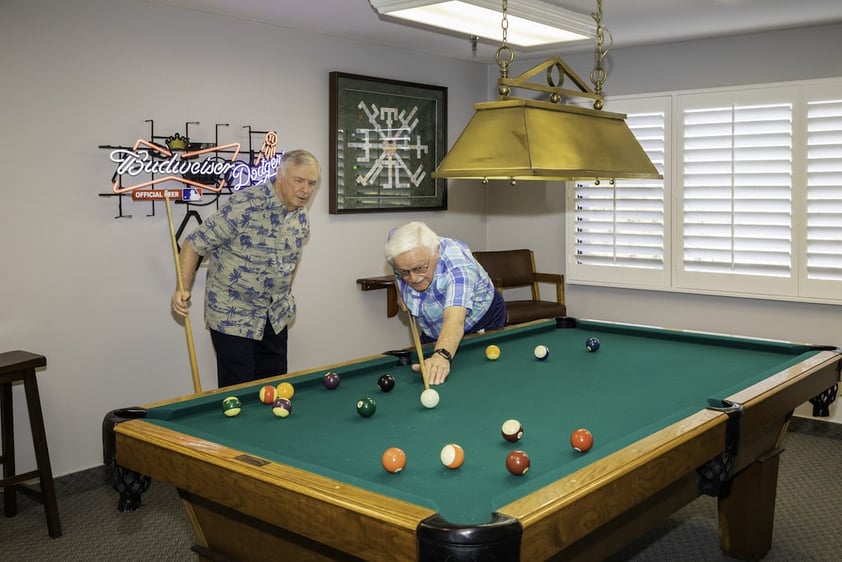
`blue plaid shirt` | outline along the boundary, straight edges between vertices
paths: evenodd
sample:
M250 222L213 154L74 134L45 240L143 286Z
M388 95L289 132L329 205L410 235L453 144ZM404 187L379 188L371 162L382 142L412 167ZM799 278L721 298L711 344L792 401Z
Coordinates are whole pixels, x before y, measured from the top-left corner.
M219 210L188 236L186 240L199 255L209 255L205 301L205 321L208 328L226 334L258 340L262 338L267 316L276 334L294 319L296 311L295 301L291 291L292 276L300 258L303 246L310 233L309 217L305 209L289 210L282 204L270 181L234 193Z
M423 292L416 291L402 280L398 278L398 284L405 303L412 315L418 318L419 327L424 334L433 340L438 338L443 324L444 308L452 306L460 306L466 308L465 333L469 333L482 318L491 306L495 293L495 289L489 275L475 259L467 245L463 242L447 238L440 238L440 256L436 266L431 285Z

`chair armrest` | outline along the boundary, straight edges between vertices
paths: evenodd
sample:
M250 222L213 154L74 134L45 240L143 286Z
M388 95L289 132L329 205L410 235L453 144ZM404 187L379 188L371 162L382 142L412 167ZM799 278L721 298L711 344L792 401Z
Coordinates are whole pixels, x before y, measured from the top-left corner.
M548 283L556 285L556 302L559 304L565 304L564 289L564 276L561 274L535 272L534 277L535 281L539 283Z
M491 277L491 280L494 286L498 291L502 293L504 287L503 286L503 282L501 278L497 278Z
M540 273L536 272L534 275L535 280L539 282L554 283L560 284L564 282L564 277L562 274L544 273Z

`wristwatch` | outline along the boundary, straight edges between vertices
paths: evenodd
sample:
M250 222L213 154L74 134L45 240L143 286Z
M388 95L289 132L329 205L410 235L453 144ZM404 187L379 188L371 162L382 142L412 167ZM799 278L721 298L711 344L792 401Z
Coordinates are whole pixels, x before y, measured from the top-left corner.
M452 356L450 352L446 349L442 348L434 349L434 353L436 353L445 358L448 362L452 362Z

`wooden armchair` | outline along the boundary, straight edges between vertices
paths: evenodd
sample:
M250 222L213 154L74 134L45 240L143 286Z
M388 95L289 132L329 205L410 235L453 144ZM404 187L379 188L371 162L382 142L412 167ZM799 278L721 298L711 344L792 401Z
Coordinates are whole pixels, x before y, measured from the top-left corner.
M533 251L528 249L517 249L515 250L489 251L476 251L472 254L488 273L497 289L504 295L507 309L507 324L515 324L540 319L560 317L566 315L566 307L564 297L564 276L560 274L541 273L536 271ZM528 300L511 300L505 297L504 289L530 287L532 298ZM555 301L541 300L539 287L542 283L555 285L556 292Z

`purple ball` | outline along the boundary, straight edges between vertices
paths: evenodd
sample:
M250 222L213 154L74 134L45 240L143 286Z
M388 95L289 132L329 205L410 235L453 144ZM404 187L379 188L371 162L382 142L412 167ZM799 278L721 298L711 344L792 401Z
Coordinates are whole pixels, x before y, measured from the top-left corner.
M292 408L292 404L290 400L285 398L277 398L273 403L272 408L273 414L277 417L282 418L286 418L291 414Z
M331 390L336 389L339 385L341 380L340 377L337 373L331 371L326 373L323 377L323 383L326 388Z

